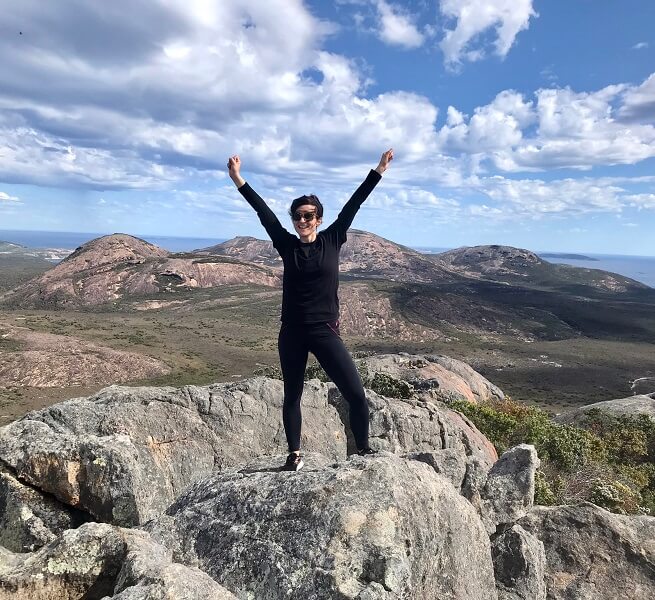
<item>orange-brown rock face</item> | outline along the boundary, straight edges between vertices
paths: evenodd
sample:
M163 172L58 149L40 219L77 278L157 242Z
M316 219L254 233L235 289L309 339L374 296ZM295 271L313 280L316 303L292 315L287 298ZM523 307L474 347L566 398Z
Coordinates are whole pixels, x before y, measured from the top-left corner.
M349 230L348 235L348 240L341 250L341 271L353 275L365 275L369 277L378 277L394 281L423 283L434 282L444 282L452 279L452 275L427 256L409 248L395 243L373 234L357 230Z
M184 289L211 287L234 284L250 284L277 287L281 285L281 271L252 264L245 264L228 258L186 254L174 255L165 250L134 237L122 234L115 234L88 242L55 267L39 277L6 294L2 299L10 306L42 308L55 308L100 305L119 301L127 297L150 295L179 288Z

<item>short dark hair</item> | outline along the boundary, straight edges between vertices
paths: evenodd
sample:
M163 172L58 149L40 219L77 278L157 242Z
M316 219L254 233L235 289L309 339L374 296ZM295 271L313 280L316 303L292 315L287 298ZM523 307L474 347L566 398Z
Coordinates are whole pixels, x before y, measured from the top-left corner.
M322 218L323 214L323 206L319 199L316 195L313 194L309 195L304 195L293 200L290 207L289 211L289 215L292 217L299 206L308 205L312 205L316 207L317 218Z

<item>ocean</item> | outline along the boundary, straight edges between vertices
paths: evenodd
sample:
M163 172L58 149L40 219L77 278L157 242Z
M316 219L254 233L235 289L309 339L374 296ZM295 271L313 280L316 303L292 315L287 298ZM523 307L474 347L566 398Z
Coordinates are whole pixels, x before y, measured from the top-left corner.
M597 269L617 273L636 280L655 288L655 256L650 257L621 255L595 254L583 253L593 260L545 257L548 262L571 265L586 268ZM63 232L27 231L0 230L0 241L11 242L34 248L63 248L73 250L86 242L106 234L94 233ZM197 238L143 235L134 234L135 236L173 252L188 251L207 247L226 241L219 238ZM447 248L435 248L417 247L416 250L427 253L438 253L449 249ZM562 254L566 251L549 251Z
M626 255L617 255L595 254L585 253L584 255L596 260L557 258L547 257L543 259L550 262L606 271L617 273L644 283L649 286L655 288L655 257L634 256Z
M64 232L30 231L0 230L0 241L10 242L33 248L51 248L74 249L91 240L109 234L95 233ZM129 234L173 252L181 252L205 248L227 240L215 238L194 238Z

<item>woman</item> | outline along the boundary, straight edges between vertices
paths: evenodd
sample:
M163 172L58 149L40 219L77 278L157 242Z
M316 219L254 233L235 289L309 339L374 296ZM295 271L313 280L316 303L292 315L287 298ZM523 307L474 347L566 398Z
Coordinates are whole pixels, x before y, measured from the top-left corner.
M347 241L346 233L361 205L372 191L393 158L393 149L384 152L376 169L372 170L340 212L336 221L323 231L318 231L323 215L323 207L316 195L302 196L293 200L289 212L298 238L288 232L263 200L246 182L240 174L241 161L236 155L229 158L228 167L230 177L248 203L255 209L274 246L282 258L284 267L282 312L278 346L284 385L283 420L289 451L283 470L298 471L303 465L300 449L301 427L301 398L308 355L311 351L349 404L350 423L359 454L375 454L368 444L369 410L362 383L353 360L340 337L339 328L338 274L340 248Z

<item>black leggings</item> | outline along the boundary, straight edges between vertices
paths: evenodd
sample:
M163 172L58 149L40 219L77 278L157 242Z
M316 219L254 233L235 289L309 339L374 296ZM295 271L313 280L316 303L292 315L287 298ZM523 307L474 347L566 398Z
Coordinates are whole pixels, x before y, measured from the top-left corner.
M358 450L368 447L369 411L362 382L353 360L339 335L338 322L301 325L282 324L278 340L278 346L284 385L283 422L290 452L300 450L300 445L302 418L300 405L308 354L312 352L329 377L335 384L349 405L350 424Z

